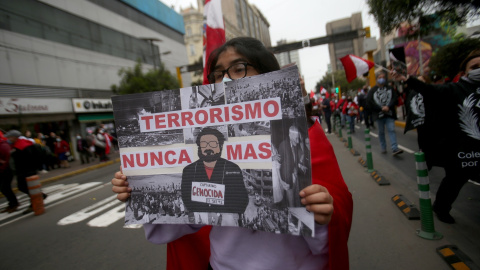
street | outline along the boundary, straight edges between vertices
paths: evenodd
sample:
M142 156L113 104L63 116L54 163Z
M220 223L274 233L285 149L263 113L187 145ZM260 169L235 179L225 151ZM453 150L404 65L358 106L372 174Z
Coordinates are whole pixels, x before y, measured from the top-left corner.
M46 200L46 213L40 216L20 214L29 203L24 195L18 194L23 209L11 214L0 214L0 245L2 252L2 269L116 269L165 269L166 245L152 245L146 240L141 225L123 229L124 215L124 204L116 200L111 190L110 180L118 167L118 162L111 165L92 170L44 185L43 190L50 195ZM390 199L397 194L404 194L413 204L418 205L416 174L413 154L407 151L398 157L380 154L378 139L372 135L372 149L375 168L391 183L387 186L378 186L357 160L339 140L335 134L327 135L333 146L345 180L354 198L354 217L349 243L351 269L451 269L435 249L445 245L455 245L473 261L469 263L472 270L480 263L480 233L478 229L480 218L477 210L480 205L480 187L468 182L455 203L452 213L458 223L451 225L441 223L435 217L435 229L444 236L441 240L426 240L417 236L415 231L421 227L420 220L408 220ZM401 128L397 128L398 142L405 149L416 150L416 137L414 131L402 136ZM363 125L358 124L353 139L353 147L365 157ZM430 176L432 197L442 177L442 170L434 170ZM0 206L5 208L5 198L1 198ZM373 130L374 135L379 131Z
M165 269L165 263L166 247L152 244L145 240L144 233L142 227L123 228L124 216L124 204L116 200L111 190L110 180L118 167L119 163L71 177L44 187L44 191L51 192L45 202L47 211L42 215L36 217L32 214L21 215L22 210L15 212L16 216L12 219L5 219L6 214L0 214L0 244L2 252L2 269L115 269ZM24 208L30 203L24 199L20 200ZM67 186L61 195L61 186ZM83 184L87 189L80 188ZM60 198L54 202L55 197Z

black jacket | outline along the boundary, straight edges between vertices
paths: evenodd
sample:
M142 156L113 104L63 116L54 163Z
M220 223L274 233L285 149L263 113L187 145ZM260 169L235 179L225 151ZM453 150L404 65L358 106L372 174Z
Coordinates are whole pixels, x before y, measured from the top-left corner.
M434 126L428 125L431 136L436 138L437 142L440 138L444 143L436 146L443 149L441 155L430 156L430 158L436 159L440 158L444 160L445 167L455 168L461 173L475 179L479 179L480 171L480 84L462 79L456 83L451 83L440 85L432 85L426 84L413 78L409 78L406 83L424 96L425 101L428 101L429 105L426 109L426 124L432 117L441 118L441 123L437 122ZM427 152L427 162L429 156Z
M368 93L367 98L367 105L368 109L372 112L374 119L377 119L385 117L390 117L396 120L396 111L395 106L397 103L397 94L392 88L388 86L384 86L380 87L377 85L372 87ZM390 110L388 113L383 112L382 109L383 106L388 106Z
M236 213L243 214L248 204L249 200L243 179L243 175L241 169L234 163L222 158L220 158L216 163L210 179L208 178L203 161L199 160L185 167L183 171L181 188L183 201L186 208L189 212L203 212L226 213ZM193 201L192 200L192 182L207 183L225 185L225 194L223 194L223 205Z

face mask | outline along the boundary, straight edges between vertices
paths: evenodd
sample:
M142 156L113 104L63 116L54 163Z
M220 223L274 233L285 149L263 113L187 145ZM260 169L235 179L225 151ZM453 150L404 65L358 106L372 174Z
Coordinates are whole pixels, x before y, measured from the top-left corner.
M58 138L57 137L56 141L59 142L62 140Z
M232 81L233 80L228 77L224 77L222 81L224 83Z
M468 72L467 77L471 80L475 82L480 82L480 68L479 68L472 70Z
M79 136L75 137L79 140L81 139L81 136Z
M377 79L377 84L384 85L386 81L385 78L381 78Z

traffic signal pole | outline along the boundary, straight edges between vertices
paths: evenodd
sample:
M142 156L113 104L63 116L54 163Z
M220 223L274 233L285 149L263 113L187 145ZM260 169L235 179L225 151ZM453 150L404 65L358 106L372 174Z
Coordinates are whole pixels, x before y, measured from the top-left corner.
M370 88L376 85L375 70L376 69L372 68L369 71L369 76L368 74ZM367 57L369 61L374 62L373 53L373 51L368 51L367 53ZM370 38L371 36L370 31L370 27L365 27L365 36L366 38Z

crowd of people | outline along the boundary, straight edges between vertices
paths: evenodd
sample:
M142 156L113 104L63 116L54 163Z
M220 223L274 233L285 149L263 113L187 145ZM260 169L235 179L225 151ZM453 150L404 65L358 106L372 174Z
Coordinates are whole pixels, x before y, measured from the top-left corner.
M32 176L39 174L45 174L52 170L66 168L70 168L70 162L74 161L73 147L75 147L82 165L89 163L92 159L97 158L101 161L107 161L110 150L116 148L116 141L115 137L105 132L104 126L100 126L95 132L90 133L84 138L78 133L75 141L69 143L69 138L63 131L53 132L46 134L39 132L37 133L27 130L23 133L14 129L8 131L0 130L0 190L8 201L8 206L4 209L0 210L1 213L12 213L16 211L20 205L12 189L12 183L14 178L16 178L18 189L25 194L29 195L26 178ZM25 214L32 211L31 206L24 211ZM42 197L47 198L46 193Z
M382 153L387 154L387 146L385 134L385 128L389 137L391 150L393 157L404 152L398 146L395 130L395 120L397 120L397 106L403 104L396 88L392 82L388 83L386 78L387 74L383 72L379 72L376 76L376 85L370 88L366 86L352 94L352 90L347 94L340 97L334 94L329 94L326 90L321 93L321 97L317 101L311 100L318 109L314 112L320 121L324 118L327 125L326 133L331 135L332 129L332 121L334 125L338 121L340 124L340 128L345 128L348 121L348 129L351 133L355 133L355 124L362 123L369 129L376 129L375 123L377 124L378 130L378 134Z

